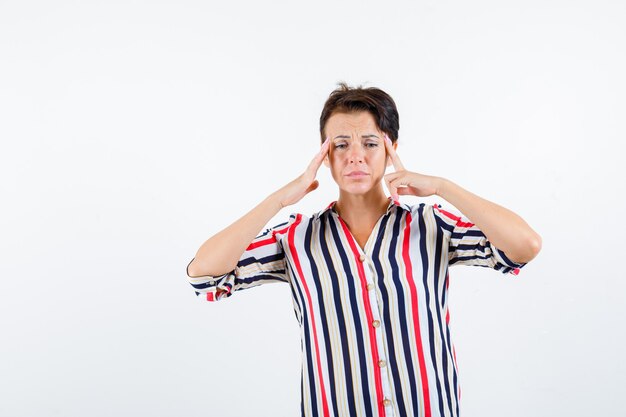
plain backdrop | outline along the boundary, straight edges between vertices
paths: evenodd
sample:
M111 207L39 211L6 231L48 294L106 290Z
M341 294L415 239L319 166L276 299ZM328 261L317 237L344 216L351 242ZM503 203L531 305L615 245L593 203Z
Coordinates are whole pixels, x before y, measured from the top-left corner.
M396 101L400 115L399 155L407 170L444 177L521 215L543 238L543 251L515 277L480 267L455 266L451 269L450 308L462 390L461 411L463 416L622 416L626 378L624 308L624 153L626 101L626 4L622 1L476 1L360 2L54 1L0 1L0 416L298 416L300 408L300 338L288 284L271 284L243 291L215 304L195 296L184 269L204 241L236 220L273 192L302 173L319 148L318 120L324 101L339 81L385 89ZM324 165L318 171L319 189L279 213L268 226L285 221L290 213L314 214L338 197L338 189ZM402 202L436 201L454 210L445 200L401 196Z

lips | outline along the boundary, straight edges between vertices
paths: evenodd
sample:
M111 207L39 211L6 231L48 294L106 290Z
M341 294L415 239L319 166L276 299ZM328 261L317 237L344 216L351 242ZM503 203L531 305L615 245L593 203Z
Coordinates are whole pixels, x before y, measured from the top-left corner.
M365 172L361 171L353 171L349 173L345 176L353 177L357 177L369 175Z

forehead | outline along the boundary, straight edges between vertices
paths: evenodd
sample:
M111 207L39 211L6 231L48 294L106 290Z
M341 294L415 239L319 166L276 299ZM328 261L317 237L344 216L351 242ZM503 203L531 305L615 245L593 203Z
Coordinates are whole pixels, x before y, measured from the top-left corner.
M327 120L326 127L326 131L330 133L331 132L350 131L354 130L361 131L363 130L378 131L378 127L372 114L366 111L360 111L358 112L353 112L347 113L343 112L333 113L331 117Z

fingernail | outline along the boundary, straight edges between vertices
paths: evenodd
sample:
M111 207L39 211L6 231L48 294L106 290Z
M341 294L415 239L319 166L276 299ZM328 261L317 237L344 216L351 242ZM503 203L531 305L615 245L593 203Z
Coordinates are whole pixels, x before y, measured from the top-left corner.
M389 135L385 134L385 139L387 143L391 143L391 141L388 136Z

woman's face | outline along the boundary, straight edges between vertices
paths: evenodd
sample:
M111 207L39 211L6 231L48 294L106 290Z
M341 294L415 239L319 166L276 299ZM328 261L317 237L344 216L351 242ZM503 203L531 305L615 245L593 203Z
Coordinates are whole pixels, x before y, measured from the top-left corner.
M331 169L331 174L341 190L353 194L364 194L370 191L373 187L378 185L385 173L385 168L392 163L387 156L384 141L384 132L379 130L371 113L363 111L348 113L334 113L327 121L325 128L326 136L330 138L329 152L324 161L325 165ZM353 175L360 170L364 175Z

